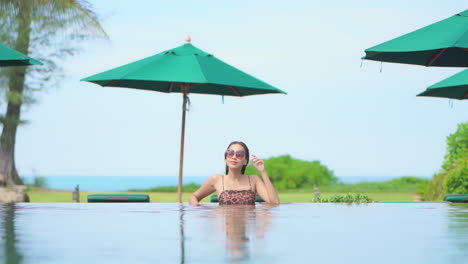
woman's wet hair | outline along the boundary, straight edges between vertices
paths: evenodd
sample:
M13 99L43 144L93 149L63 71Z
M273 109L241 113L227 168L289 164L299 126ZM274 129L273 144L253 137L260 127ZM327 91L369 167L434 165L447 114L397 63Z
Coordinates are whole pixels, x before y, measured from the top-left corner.
M235 145L233 144L238 144L242 146L244 148L245 152L245 159L247 160L247 164L242 166L241 173L244 174L247 166L249 162L249 156L250 158L249 150L247 146L244 142L240 141L232 141L228 146L226 150L230 148L230 146ZM226 164L226 174L228 174L229 170L229 168ZM224 158L226 161L226 151L224 154Z

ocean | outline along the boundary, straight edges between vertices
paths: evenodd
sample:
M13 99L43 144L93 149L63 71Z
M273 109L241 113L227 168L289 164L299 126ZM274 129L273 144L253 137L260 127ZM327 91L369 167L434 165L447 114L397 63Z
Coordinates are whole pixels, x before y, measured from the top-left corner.
M78 185L81 192L82 191L100 191L104 192L113 191L126 191L130 189L145 189L154 187L169 186L178 186L178 176L44 176L46 179L46 187L48 188L66 190L74 190ZM399 177L370 176L368 177L362 176L338 177L340 182L350 184L361 182L379 182L393 179ZM192 183L201 184L210 176L184 176L183 184L188 184ZM27 176L22 178L26 184L33 184L35 176Z
M154 187L169 186L178 186L178 176L44 176L46 179L46 185L45 187L54 189L71 190L75 189L76 186L79 186L80 191L101 191L105 192L110 191L126 191L130 189L145 189ZM201 184L209 177L206 176L184 176L183 184L188 184L192 183ZM32 184L34 181L34 177L30 176L31 177L22 177L26 184Z

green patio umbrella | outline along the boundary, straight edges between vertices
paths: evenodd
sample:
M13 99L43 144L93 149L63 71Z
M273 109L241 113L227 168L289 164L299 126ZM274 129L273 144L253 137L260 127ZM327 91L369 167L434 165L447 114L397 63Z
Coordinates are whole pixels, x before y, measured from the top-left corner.
M468 67L468 9L458 14L402 36L383 43L365 50L366 54L363 59L387 62L410 64L429 66L450 67Z
M190 38L187 38L186 43L178 47L98 74L82 79L82 81L92 82L102 86L131 88L168 93L183 93L183 102L180 157L179 171L178 200L182 203L182 186L186 107L189 93L207 94L227 96L244 96L275 93L287 93L264 82L225 63L214 56L197 48L190 43Z
M5 45L1 43L0 44L0 66L19 66L38 65L42 65L42 63L20 52Z
M468 70L464 70L454 75L428 87L427 90L417 95L418 96L439 97L455 99L463 100L464 99L468 99Z

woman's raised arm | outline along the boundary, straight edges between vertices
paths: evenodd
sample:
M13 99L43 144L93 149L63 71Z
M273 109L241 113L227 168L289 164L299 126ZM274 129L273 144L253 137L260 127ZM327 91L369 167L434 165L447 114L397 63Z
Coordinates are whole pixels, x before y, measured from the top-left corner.
M266 171L264 161L260 159L254 155L252 155L253 159L252 158L252 162L255 167L260 173L263 179L263 180L258 177L259 176L255 177L256 188L257 192L264 201L271 204L279 204L280 202L279 196L270 179Z

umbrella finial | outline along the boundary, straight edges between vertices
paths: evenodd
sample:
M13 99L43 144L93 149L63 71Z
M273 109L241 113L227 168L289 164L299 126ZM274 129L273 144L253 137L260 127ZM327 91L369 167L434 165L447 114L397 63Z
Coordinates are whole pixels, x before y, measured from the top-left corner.
M187 35L185 41L186 44L190 44L191 43L191 39L190 35Z

